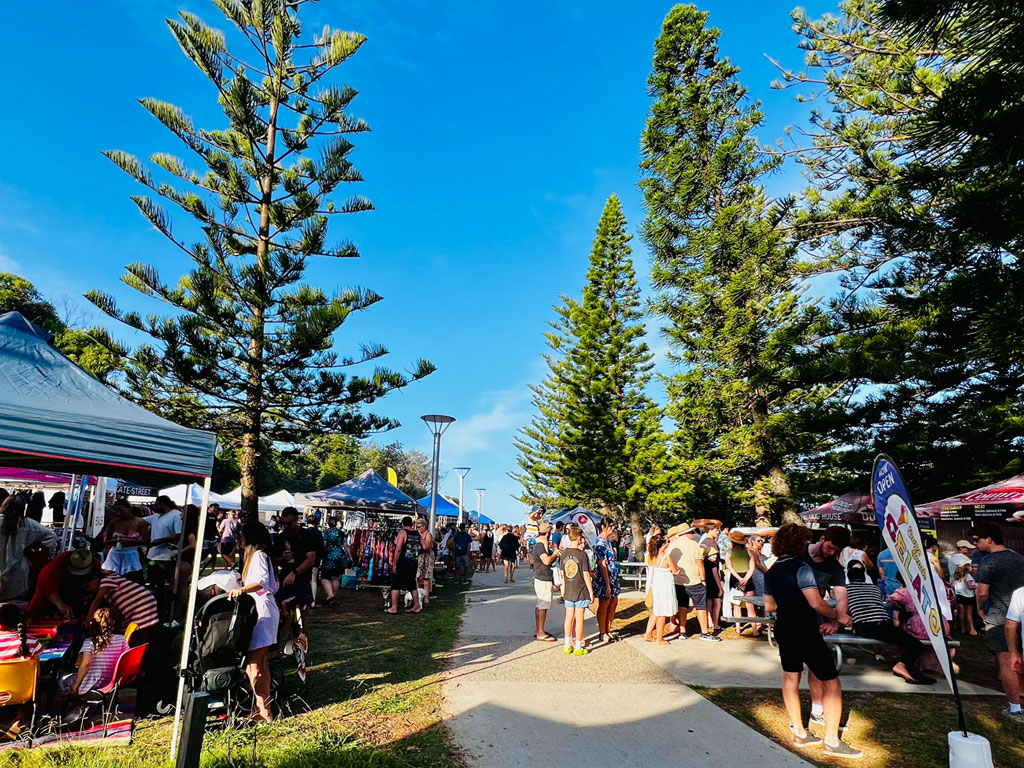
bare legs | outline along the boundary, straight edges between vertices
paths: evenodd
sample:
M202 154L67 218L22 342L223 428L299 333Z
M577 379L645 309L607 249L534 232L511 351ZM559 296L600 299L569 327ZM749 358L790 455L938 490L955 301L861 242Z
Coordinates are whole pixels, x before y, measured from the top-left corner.
M598 607L597 616L600 635L601 639L607 642L613 641L614 637L611 632L617 606L618 596L610 598L600 598Z
M784 671L782 693L785 707L790 720L791 729L796 736L803 737L807 735L803 723L799 690L800 681L802 673L792 673Z
M268 655L269 647L263 647L255 650L249 651L246 657L246 671L250 681L255 700L255 709L253 716L265 722L271 722L273 718L269 705L270 693L270 677L268 661Z

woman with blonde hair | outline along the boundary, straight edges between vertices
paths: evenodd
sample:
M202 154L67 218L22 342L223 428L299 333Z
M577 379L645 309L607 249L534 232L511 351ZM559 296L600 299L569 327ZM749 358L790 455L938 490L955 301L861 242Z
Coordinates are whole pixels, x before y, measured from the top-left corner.
M276 643L280 616L274 597L278 585L270 559L271 538L268 529L256 519L250 519L242 526L239 541L243 554L242 580L243 587L229 592L229 598L236 601L242 594L249 594L255 602L258 619L251 638L246 659L246 669L255 698L256 711L252 715L253 719L271 723L273 719L269 704L270 694L270 674L268 660L269 649Z
M664 638L666 620L678 614L678 605L675 588L674 577L680 570L668 555L668 540L659 534L651 536L648 545L648 553L651 572L649 583L652 596L652 612L644 637L646 641L664 645L670 644Z

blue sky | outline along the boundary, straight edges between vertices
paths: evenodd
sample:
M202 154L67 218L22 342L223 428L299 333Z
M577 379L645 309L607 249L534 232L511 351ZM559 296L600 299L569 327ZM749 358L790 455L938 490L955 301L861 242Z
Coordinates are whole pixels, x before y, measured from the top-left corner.
M542 378L543 333L560 294L581 291L593 232L607 196L619 194L634 234L643 215L637 183L638 144L648 105L645 84L655 38L671 2L527 2L431 3L408 0L325 0L310 9L306 30L311 35L325 24L366 34L369 42L342 70L342 79L360 91L351 111L369 122L373 132L355 137L354 162L367 180L357 191L373 200L376 211L335 219L331 235L353 240L363 252L360 260L321 260L308 277L326 288L358 285L378 291L385 300L346 324L336 340L341 351L371 340L389 347L388 366L403 368L422 355L438 366L436 374L378 403L377 410L402 421L404 426L380 438L430 452L430 435L418 416L436 411L458 418L442 442L442 466L472 466L465 488L486 488L484 511L499 520L519 521L523 510L507 472L515 468L514 432L531 417L527 385ZM160 150L188 157L177 141L139 106L136 99L149 95L179 104L207 129L221 126L209 84L181 54L162 21L184 7L216 26L227 27L215 8L201 0L109 0L101 5L57 0L44 4L19 3L7 9L0 37L5 53L6 119L0 122L0 143L7 148L0 183L0 268L28 278L75 321L97 320L81 293L99 287L140 312L158 310L118 281L123 265L138 260L153 262L170 282L188 268L176 252L143 220L127 197L140 189L99 154L114 147L145 156ZM768 119L760 138L769 143L806 113L790 93L770 90L776 72L765 53L795 68L803 59L790 25L791 2L702 2L722 31L721 47L739 66L752 95L764 101ZM797 189L801 179L789 169L772 181L774 191ZM633 241L636 268L643 281L650 265L639 238ZM458 478L450 471L441 490L457 496ZM834 8L834 3L805 4L815 17Z

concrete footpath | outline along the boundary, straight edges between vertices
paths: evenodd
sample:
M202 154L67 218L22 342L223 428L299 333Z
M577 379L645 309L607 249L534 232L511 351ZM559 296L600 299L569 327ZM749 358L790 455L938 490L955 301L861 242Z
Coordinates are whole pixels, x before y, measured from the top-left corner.
M787 768L810 765L701 697L631 642L592 646L589 656L564 656L561 643L545 643L534 640L534 598L531 570L523 568L518 583L504 585L501 572L475 576L461 630L442 689L447 723L472 766L498 768L543 765L584 765L588 768L621 768L625 766L670 764L679 768L714 765L718 768ZM560 637L564 609L556 602L548 616L548 630ZM591 616L586 625L588 638L596 635L596 623ZM703 644L710 656L724 644Z

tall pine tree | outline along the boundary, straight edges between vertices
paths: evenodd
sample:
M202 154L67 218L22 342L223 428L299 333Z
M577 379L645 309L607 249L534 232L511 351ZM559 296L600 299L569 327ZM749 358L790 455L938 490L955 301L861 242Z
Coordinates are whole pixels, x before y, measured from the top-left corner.
M286 0L213 0L232 28L238 45L229 50L226 36L184 10L167 24L185 54L209 80L225 117L225 126L209 130L198 128L179 107L151 98L141 99L142 106L181 140L203 169L198 172L170 153L153 154L148 164L120 150L104 153L117 166L196 221L190 237L174 232L166 210L149 195L131 198L148 221L194 263L190 271L172 284L165 283L153 266L139 261L128 266L123 282L172 309L166 317L119 310L111 296L95 291L87 295L100 309L153 338L156 344L142 346L133 355L134 390L152 407L163 402L193 402L226 440L240 442L243 509L255 512L261 447L273 442L297 443L319 433L360 434L395 426L391 419L361 412L360 407L433 371L431 364L419 360L408 375L378 367L367 375L348 374L345 369L381 358L387 351L377 344L361 344L353 356L334 352L334 335L352 312L368 309L382 298L371 291L352 287L332 296L303 280L312 257L347 258L359 256L352 243L328 243L328 222L332 216L369 210L372 204L358 195L336 203L331 195L344 185L362 180L349 157L353 146L346 136L368 130L367 124L347 113L356 90L330 81L334 74L364 43L363 35L326 28L318 34L304 34L299 18L303 3Z
M802 384L795 365L809 339L794 280L795 250L783 230L790 202L769 200L761 183L778 161L762 153L754 134L764 117L737 78L738 68L719 55L717 29L706 27L708 15L692 6L676 6L668 15L657 43L648 88L653 101L642 140L641 185L647 211L642 233L653 255L652 281L658 292L653 308L668 321L664 331L681 371L669 380L669 413L677 422L676 448L695 488L730 487L733 503L751 511L755 520L776 519L793 507L788 461L803 451L810 438L799 429L800 413L824 395L821 387ZM698 513L705 499L695 499L690 505Z
M633 268L626 222L618 197L609 197L596 231L587 278L581 301L563 297L564 306L557 308L559 320L547 336L549 378L534 390L538 416L518 441L525 498L535 495L538 485L550 497L590 506L617 520L638 519L649 495L663 479L664 436L660 432L660 411L646 392L651 379L652 355L646 344L640 296Z

